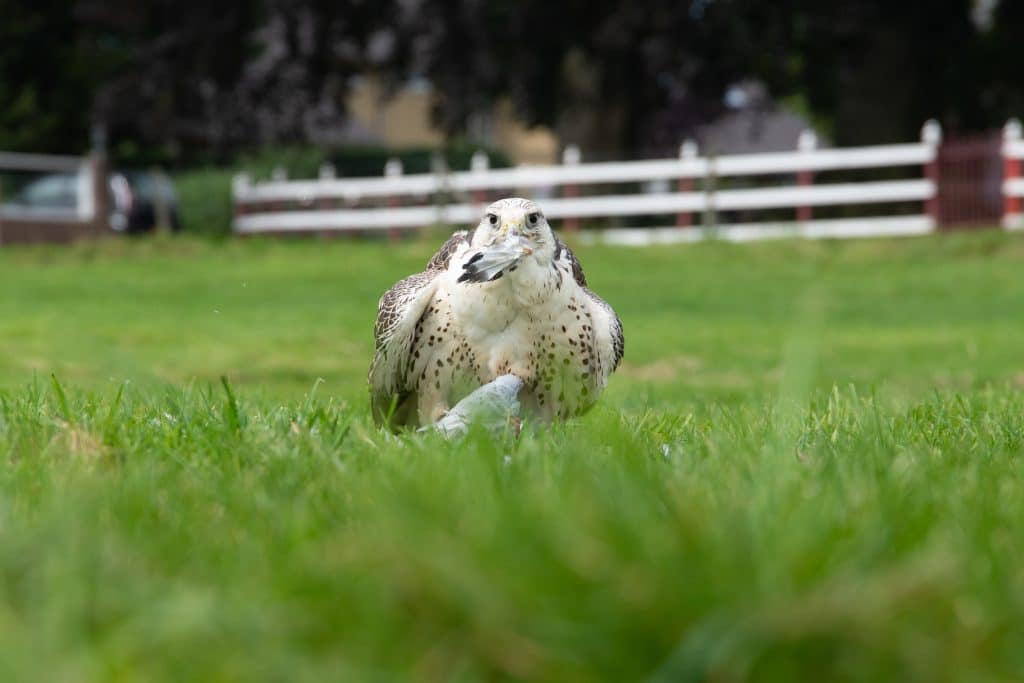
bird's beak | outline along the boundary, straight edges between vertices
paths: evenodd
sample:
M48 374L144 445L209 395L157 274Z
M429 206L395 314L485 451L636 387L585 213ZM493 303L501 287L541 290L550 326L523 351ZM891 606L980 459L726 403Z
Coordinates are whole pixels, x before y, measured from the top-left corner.
M518 246L521 251L522 255L530 255L534 252L527 239L522 236L523 224L521 221L504 221L499 228L492 242L492 245L501 244L506 244L510 240L516 240Z
M504 221L499 230L499 234L503 239L508 237L521 236L523 226L522 222L516 221Z

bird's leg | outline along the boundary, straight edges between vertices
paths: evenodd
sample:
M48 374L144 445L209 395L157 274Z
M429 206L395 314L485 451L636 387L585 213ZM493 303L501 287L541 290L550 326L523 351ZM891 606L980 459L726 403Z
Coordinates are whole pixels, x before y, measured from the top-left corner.
M419 387L417 401L418 399L418 415L420 416L421 424L425 424L429 425L443 417L449 411L449 407L445 398L440 390L436 389L434 385L429 382L425 382Z
M502 431L511 424L518 425L518 415L520 408L518 394L524 383L517 375L507 374L497 378L475 390L452 407L445 416L430 426L449 437L463 435L472 423L478 423L493 431Z

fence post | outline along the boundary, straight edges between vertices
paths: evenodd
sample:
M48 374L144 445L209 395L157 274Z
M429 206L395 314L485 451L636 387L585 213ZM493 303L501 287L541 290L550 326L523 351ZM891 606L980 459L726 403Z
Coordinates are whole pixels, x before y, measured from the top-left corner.
M389 158L386 162L384 168L384 176L387 178L397 179L403 175L403 165L400 159L396 158ZM400 234L400 230L396 227L388 228L388 238L391 243L398 241ZM389 208L397 208L401 202L397 193L388 197L387 204Z
M232 197L234 208L234 216L236 221L247 212L246 205L244 201L245 196L251 186L251 177L246 173L238 173L233 176L232 181ZM235 226L232 226L232 231L235 232Z
M329 162L324 162L319 166L318 173L318 180L324 182L329 182L337 178L336 170L333 164ZM334 208L338 203L337 201L321 197L316 202L316 207L324 209Z
M90 153L85 162L91 182L89 192L92 196L91 207L93 227L96 234L103 234L110 230L110 211L108 165L106 154L101 150L97 150Z
M284 167L279 165L272 168L270 178L271 182L275 182L284 183L288 181L288 170ZM295 201L291 199L281 200L268 203L268 208L275 211L287 210Z
M76 209L77 218L81 221L96 222L96 202L97 194L94 179L96 169L93 155L91 154L82 159L78 167L76 178L76 194L77 198Z
M430 165L430 172L434 178L435 190L434 196L435 214L435 224L443 225L447 227L452 226L449 217L449 207L454 199L454 192L452 188L451 171L445 154L435 149L431 156Z
M111 214L109 166L107 155L108 136L106 126L100 123L93 123L90 127L90 150L79 169L79 217L86 218L83 213L87 215L93 235L101 235L111 230ZM85 198L87 205L83 207L81 198Z
M798 151L804 155L810 155L817 147L818 141L814 130L806 129L799 134L797 145ZM802 223L811 221L813 217L812 207L809 205L798 205L796 213L796 217L797 221ZM797 178L798 186L803 187L810 187L814 181L814 175L812 170L802 170L797 173Z
M1020 119L1010 119L1003 128L1003 136L1002 153L1004 164L1003 185L1004 189L1003 226L1008 229L1015 228L1022 221L1022 201L1021 197L1011 193L1006 185L1021 177L1021 159L1012 154L1012 147L1022 139L1022 127Z
M682 162L690 161L697 158L698 152L698 147L696 142L688 139L681 144L679 150L679 157ZM689 171L684 167L682 174L677 183L677 188L679 193L691 193L695 184L692 176L688 175ZM677 228L692 227L693 219L691 212L679 212L676 216L676 224Z
M470 169L473 174L486 174L489 169L489 158L484 150L478 150L471 156ZM475 189L471 192L472 200L475 204L486 204L488 197L487 191L483 189Z
M718 211L716 203L716 196L718 181L718 172L717 155L713 152L707 155L707 169L704 181L704 190L705 206L702 216L702 224L705 229L709 230L717 228L718 222Z
M151 170L158 189L154 194L155 231L162 233L169 233L173 229L168 195L165 189L171 187L171 181L161 166L155 166Z
M939 197L939 150L942 140L942 130L940 124L935 119L930 119L923 125L921 133L921 142L931 148L929 160L924 167L924 176L933 184L933 192L930 198L925 201L925 211L932 221L932 231L937 230L941 221Z
M581 164L581 153L579 147L575 145L567 145L563 151L562 160L563 165L572 166ZM569 232L576 232L579 228L579 218L575 216L567 216L563 222L564 229ZM568 198L575 198L579 196L579 187L575 183L563 185L563 197Z

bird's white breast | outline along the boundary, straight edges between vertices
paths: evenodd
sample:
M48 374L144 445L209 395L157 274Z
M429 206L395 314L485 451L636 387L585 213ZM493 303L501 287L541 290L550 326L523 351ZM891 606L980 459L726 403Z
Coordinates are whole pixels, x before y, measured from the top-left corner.
M420 414L424 421L436 420L445 410L477 388L502 375L513 374L524 381L520 397L524 410L546 419L570 417L585 410L602 390L606 374L602 372L593 326L595 322L584 292L573 280L567 266L538 263L536 259L526 258L497 281L481 283L457 282L461 266L452 267L442 277L433 300L418 323L413 363L420 403Z
M458 283L451 273L441 286L446 292L453 316L463 334L476 351L478 364L495 376L509 372L527 378L533 371L530 355L538 336L556 324L560 313L566 310L562 290L555 288L554 270L549 266L543 267L533 259L524 259L514 271L493 282L475 284L469 283Z

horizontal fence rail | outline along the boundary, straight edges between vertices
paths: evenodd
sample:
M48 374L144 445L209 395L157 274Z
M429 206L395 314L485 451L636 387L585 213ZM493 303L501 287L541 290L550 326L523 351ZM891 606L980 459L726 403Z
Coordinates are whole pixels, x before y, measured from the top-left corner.
M44 176L51 175L69 177L74 185L74 206L38 206L20 202L18 196L10 197L0 189L0 244L16 242L62 242L103 234L109 229L105 209L108 204L106 162L102 154L83 156L48 155L0 152L0 173L29 174Z
M937 122L926 123L919 143L818 150L813 132L801 134L797 149L789 152L701 157L693 143L681 145L679 158L580 164L578 151L568 147L561 165L489 169L487 158L478 153L467 171L403 175L397 161L388 162L383 178L334 178L331 171L314 180L285 180L279 172L273 181L254 183L246 176L236 177L233 187L235 207L234 229L237 234L370 231L406 229L437 225L475 225L489 196L518 193L538 198L547 218L563 220L562 228L573 230L581 219L608 219L628 223L631 216L675 216L674 228L618 228L587 237L622 244L674 241L687 242L711 237L738 240L793 236L812 237L843 237L922 234L935 230L938 224L937 154L943 137ZM1020 216L1020 200L1024 193L1019 167L1024 151L1017 122L1009 122L1004 130L1006 216ZM918 168L918 179L814 183L815 174L833 171ZM813 208L919 203L919 213L908 215L905 207L885 216L814 220ZM729 223L727 213L795 210L795 222ZM789 177L791 185L733 187L722 181L743 178L742 185L758 184L757 176ZM602 185L644 184L641 190L625 195L620 187L600 195ZM581 196L580 186L593 186L588 194ZM1014 159L1018 173L1011 173Z
M698 227L682 230L675 226L658 228L623 228L581 233L580 239L587 243L600 243L624 246L642 246L656 244L691 243L711 239L739 242L799 237L812 239L899 236L912 236L930 233L934 226L928 216L918 216L816 220L776 223L723 224L708 228Z
M38 172L67 172L72 173L77 172L85 160L83 157L52 155L0 152L0 170Z
M442 176L430 174L375 178L267 182L256 186L242 183L235 193L235 202L250 203L284 201L312 202L325 199L356 201L363 198L403 195L426 195L442 191L469 192L482 190L519 189L566 185L636 182L690 178L697 179L710 175L729 176L757 175L925 164L934 158L934 151L923 145L894 145L859 149L819 150L808 153L761 154L728 156L709 159L691 159L613 162L560 166L525 166L508 169L458 172Z
M671 193L648 195L606 195L589 197L548 199L543 202L544 213L550 219L629 216L644 214L667 214L683 211L730 210L784 208L797 205L818 206L901 201L922 201L934 195L934 185L926 180L910 180L763 189L725 190L714 193ZM235 222L236 230L242 232L401 228L440 224L465 224L479 220L481 206L474 204L453 204L449 205L368 209L288 211L240 215Z

